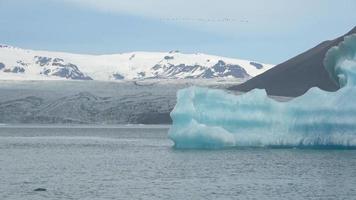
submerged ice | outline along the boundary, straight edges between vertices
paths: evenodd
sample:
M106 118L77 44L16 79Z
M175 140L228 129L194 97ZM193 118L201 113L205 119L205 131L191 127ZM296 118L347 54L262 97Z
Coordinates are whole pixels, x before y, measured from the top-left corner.
M177 103L171 114L173 124L169 132L169 136L174 142L176 148L214 148L237 147L310 147L331 148L335 147L348 148L356 148L356 34L346 37L338 46L330 49L325 57L324 64L332 79L340 85L341 89L336 92L326 92L316 88L312 88L304 95L287 102L278 102L268 97L265 91L257 89L238 96L219 90L195 87L179 90L177 97Z

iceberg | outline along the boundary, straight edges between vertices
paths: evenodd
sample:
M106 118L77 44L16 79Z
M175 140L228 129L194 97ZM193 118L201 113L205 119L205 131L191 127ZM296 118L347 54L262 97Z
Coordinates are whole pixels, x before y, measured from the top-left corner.
M341 88L335 92L329 92L323 91L318 88L312 88L304 95L285 102L277 101L267 96L265 90L256 89L247 93L236 95L223 90L193 87L180 90L177 94L177 103L170 115L173 122L168 134L169 138L174 142L174 147L184 149L214 149L234 147L277 147L285 148L289 147L296 148L356 148L356 33L345 37L343 42L329 50L324 59L324 65L330 76Z

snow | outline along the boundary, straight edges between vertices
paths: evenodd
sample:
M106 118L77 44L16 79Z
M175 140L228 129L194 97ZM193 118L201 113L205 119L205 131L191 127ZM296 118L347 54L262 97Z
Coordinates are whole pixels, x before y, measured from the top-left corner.
M333 93L323 91L317 88L313 88L304 95L286 102L279 102L268 97L265 91L257 89L239 96L220 90L197 87L193 87L178 91L177 103L171 114L173 124L169 132L169 136L174 142L176 148L215 148L238 147L273 147L330 148L356 148L356 45L356 34L344 38L343 42L329 50L325 58L324 63L330 75L343 88Z
M185 64L186 65L200 65L209 69L221 60L228 64L234 64L243 67L250 76L253 77L273 67L273 65L267 64L261 64L265 67L258 69L249 63L254 61L235 59L198 53L194 54L184 54L176 51L168 52L135 52L107 55L89 55L75 54L60 52L38 51L22 49L9 46L0 45L0 60L6 67L19 66L18 60L24 63L25 70L24 75L14 75L10 73L6 73L0 70L0 79L5 80L9 80L13 79L20 80L44 80L59 79L53 76L47 76L43 74L44 66L40 66L35 59L36 56L47 57L52 59L57 58L63 59L65 63L70 63L76 65L81 72L95 80L115 80L113 74L119 74L130 80L140 78L139 74L144 73L146 78L155 77L156 73L161 71L152 69L155 65L160 65L164 66ZM201 71L198 70L185 73L181 73L167 78L181 78L198 75ZM168 56L173 59L164 59Z

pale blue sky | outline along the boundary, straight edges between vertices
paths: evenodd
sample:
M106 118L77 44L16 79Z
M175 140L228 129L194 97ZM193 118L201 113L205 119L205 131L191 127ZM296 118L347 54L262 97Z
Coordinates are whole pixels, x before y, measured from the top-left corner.
M34 49L63 51L79 53L102 54L135 51L163 51L178 50L189 53L194 52L200 52L238 58L250 59L268 63L279 63L327 39L331 39L345 33L356 25L356 0L271 0L267 1L259 0L188 0L64 0L0 0L0 43ZM178 20L167 20L173 18Z

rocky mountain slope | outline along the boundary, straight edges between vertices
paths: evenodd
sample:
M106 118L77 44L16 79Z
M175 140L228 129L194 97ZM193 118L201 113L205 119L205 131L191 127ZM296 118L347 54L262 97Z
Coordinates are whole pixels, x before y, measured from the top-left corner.
M5 80L59 80L63 79L80 80L98 80L105 81L122 80L145 79L191 79L200 78L204 79L215 78L235 78L248 79L257 75L273 67L272 65L259 63L254 61L241 60L203 54L198 53L194 54L184 54L177 51L166 52L137 52L108 55L85 55L56 52L40 51L27 50L6 45L0 45L0 79Z
M335 91L339 89L339 87L335 82L330 79L329 75L325 69L323 64L326 52L332 47L337 45L343 40L344 36L356 33L356 26L351 31L344 35L333 40L325 41L313 48L285 62L278 65L262 74L259 75L239 85L231 87L230 89L246 92L256 88L262 89L266 89L266 92L270 95L295 97L303 94L312 87L318 87L323 90L330 91Z

